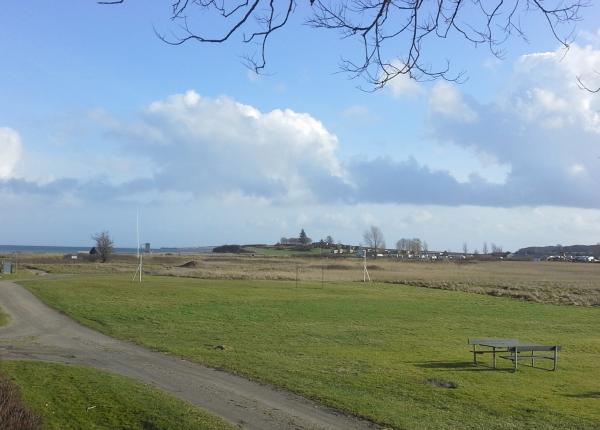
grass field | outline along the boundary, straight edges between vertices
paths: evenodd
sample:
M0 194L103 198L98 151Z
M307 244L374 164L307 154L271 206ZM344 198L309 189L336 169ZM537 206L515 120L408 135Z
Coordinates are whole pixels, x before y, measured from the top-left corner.
M600 312L598 308L548 305L466 293L387 284L335 283L321 288L320 283L302 283L296 289L294 282L205 280L168 277L148 277L142 285L131 282L128 275L110 275L28 281L26 286L45 301L87 325L110 335L130 340L287 388L339 408L400 429L482 428L491 429L543 428L548 429L597 429L600 425L598 398L600 394ZM524 340L562 344L563 348L557 372L526 368L514 373L472 367L466 341L469 336L517 337ZM427 383L432 378L454 383L457 389L441 388Z
M481 294L510 297L541 303L549 303L585 306L600 306L600 264L517 261L422 262L404 261L388 258L378 258L369 262L369 269L372 279L377 281L397 283L430 288L473 292ZM297 275L300 282L325 280L325 282L354 282L362 280L362 260L357 258L333 258L282 256L263 256L206 254L200 255L173 255L153 254L145 257L145 272L153 274L206 279L259 280L295 280ZM66 260L59 255L23 255L23 265L53 273L105 274L110 273L134 273L137 262L134 255L118 255L108 264Z
M201 411L195 407L149 387L122 377L87 367L33 362L1 361L0 372L9 376L19 387L25 402L42 417L43 428L47 430L85 430L100 429L113 430L117 429L138 430L201 430L234 429L230 425Z

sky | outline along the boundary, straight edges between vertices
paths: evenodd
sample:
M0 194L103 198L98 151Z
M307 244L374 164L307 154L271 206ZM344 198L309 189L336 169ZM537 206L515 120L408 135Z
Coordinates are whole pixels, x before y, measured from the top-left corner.
M282 237L296 237L302 227L314 241L330 235L338 242L360 244L363 232L372 224L381 228L389 248L400 238L420 238L435 250L481 249L484 241L512 250L531 245L600 243L600 96L579 89L577 76L592 86L600 84L600 7L593 5L582 11L583 20L562 30L574 38L567 51L557 42L540 17L528 12L522 18L528 41L513 37L504 44L502 59L455 36L427 46L427 61L435 65L450 61L451 72L465 72L464 82L433 81L417 82L401 76L373 93L365 81L339 72L340 59L358 55L358 44L334 32L311 28L304 24L311 8L301 1L289 23L268 43L266 72L258 76L243 65L243 58L255 49L236 38L224 44L208 45L192 42L172 47L156 37L156 32L171 38L179 29L169 18L170 2L131 1L106 7L87 0L54 2L6 0L0 22L0 244L84 246L90 244L92 234L107 229L118 246L134 246L136 239L136 212L140 212L142 239L154 247L215 245L227 243L275 243ZM195 14L191 19L198 30L219 34L218 21Z

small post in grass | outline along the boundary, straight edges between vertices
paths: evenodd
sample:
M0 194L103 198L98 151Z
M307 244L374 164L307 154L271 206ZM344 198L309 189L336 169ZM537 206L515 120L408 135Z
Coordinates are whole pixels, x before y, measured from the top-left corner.
M323 252L323 239L322 238L320 242L320 246L321 270L321 287L324 288L324 271Z
M367 252L366 248L363 252L363 282L366 282L368 278L369 282L371 282L371 280L370 276L368 272L367 265Z

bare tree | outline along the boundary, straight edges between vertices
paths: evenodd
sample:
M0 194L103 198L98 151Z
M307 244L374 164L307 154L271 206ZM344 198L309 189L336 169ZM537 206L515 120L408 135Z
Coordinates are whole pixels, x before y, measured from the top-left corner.
M482 249L482 253L485 255L486 254L488 254L488 247L487 242L484 241Z
M418 255L421 253L422 247L421 239L415 238L411 240L410 241L410 252L414 255Z
M454 44L458 37L475 46L486 45L493 55L502 56L501 45L514 35L526 40L525 30L521 26L521 18L526 14L536 14L543 18L550 33L564 46L568 47L572 24L580 19L580 10L587 5L586 0L491 0L487 2L456 0L447 1L407 0L277 0L172 0L169 15L176 28L172 36L156 33L162 40L173 45L179 45L192 41L209 44L222 43L240 35L243 43L256 45L256 52L246 57L247 64L258 74L266 67L268 42L275 33L290 22L289 18L299 9L308 12L307 24L315 28L337 31L343 39L358 39L360 48L353 59L343 59L340 68L353 76L363 76L376 90L401 74L417 80L442 78L450 80L460 80L463 73L451 73L448 60L442 60L441 64L431 64L437 58L425 55L436 40L440 44ZM203 29L221 24L217 35L206 34ZM99 4L122 4L126 0L99 0ZM296 8L298 3L302 3L308 7Z
M408 239L402 238L403 239L399 239L396 244L396 249L401 253L406 253L409 249L408 243Z
M92 238L96 243L96 250L100 258L101 262L106 262L111 256L113 252L114 248L113 246L114 244L108 232L109 231L103 231L92 236Z
M462 251L463 249L463 254L466 255L468 254L468 246L466 242L463 243Z
M503 250L502 246L499 246L493 243L491 243L491 252L494 253L502 253L503 251Z
M385 249L385 243L382 231L376 226L370 226L370 228L363 233L363 238L365 243L369 248L373 248L376 255L378 250Z

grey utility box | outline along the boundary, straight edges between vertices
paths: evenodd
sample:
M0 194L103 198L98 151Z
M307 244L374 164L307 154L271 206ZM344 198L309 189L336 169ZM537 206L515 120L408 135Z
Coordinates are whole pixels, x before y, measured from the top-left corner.
M14 267L12 263L10 262L3 262L2 267L2 272L8 274L13 273L13 269Z

